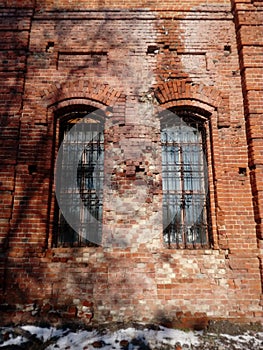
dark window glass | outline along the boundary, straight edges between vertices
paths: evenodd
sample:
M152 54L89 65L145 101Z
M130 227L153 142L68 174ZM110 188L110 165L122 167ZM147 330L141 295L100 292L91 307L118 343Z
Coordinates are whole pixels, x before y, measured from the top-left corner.
M56 217L55 234L56 246L85 246L96 245L100 243L102 231L103 186L104 172L104 142L103 123L99 120L85 117L81 119L76 117L69 118L60 125L61 144L60 149L60 154L57 173L60 174L56 189L56 196L59 198ZM62 207L60 203L64 203Z
M208 242L208 217L207 213L208 203L207 171L206 164L206 144L205 129L201 121L190 116L181 117L176 115L169 118L163 118L161 126L162 160L163 212L164 241L169 245L175 245L182 248L198 246L207 246Z

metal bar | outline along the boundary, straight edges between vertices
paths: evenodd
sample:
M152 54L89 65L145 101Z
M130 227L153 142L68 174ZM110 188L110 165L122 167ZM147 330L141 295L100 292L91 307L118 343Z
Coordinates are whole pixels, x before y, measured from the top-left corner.
M195 247L199 245L203 246L207 245L207 234L208 226L207 217L206 184L207 178L206 169L204 165L206 146L204 134L205 130L202 122L196 121L191 117L181 117L178 124L178 118L174 124L170 122L162 125L162 134L161 138L162 142L163 192L163 208L165 217L171 221L164 230L164 234L165 242L169 245L175 244L179 248ZM174 151L174 164L170 163L172 158L168 153ZM178 148L178 159L175 153ZM173 179L170 177L173 173ZM177 167L179 172L177 174Z

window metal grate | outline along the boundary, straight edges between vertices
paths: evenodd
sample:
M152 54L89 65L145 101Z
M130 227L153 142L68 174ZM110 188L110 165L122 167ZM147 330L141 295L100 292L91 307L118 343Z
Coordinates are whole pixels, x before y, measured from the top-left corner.
M79 117L69 118L60 126L61 130L61 140L62 154L59 166L61 177L56 189L56 194L60 201L63 201L63 214L61 209L58 208L56 234L56 246L86 246L95 245L100 242L102 233L102 214L103 192L104 166L104 146L103 123L99 120L85 117L81 121ZM69 224L68 217L73 218L77 224ZM76 186L69 177L76 176ZM77 128L73 127L78 123ZM77 165L77 169L73 168ZM72 187L68 185L72 183Z
M161 140L162 150L163 219L164 241L169 245L174 245L179 248L193 247L198 246L207 246L208 242L207 196L208 192L207 183L206 154L205 129L202 122L190 116L180 117L177 116L169 118L163 118L162 123Z

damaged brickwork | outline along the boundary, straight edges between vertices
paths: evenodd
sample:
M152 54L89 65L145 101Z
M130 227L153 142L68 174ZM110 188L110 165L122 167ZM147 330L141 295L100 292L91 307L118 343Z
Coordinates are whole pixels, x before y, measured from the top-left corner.
M209 320L226 320L243 323L262 321L263 163L262 85L263 9L261 1L246 0L132 1L110 1L22 0L3 0L0 6L1 55L0 136L1 147L0 174L0 244L0 304L2 324L46 321L56 324L75 322L90 324L110 322L157 322L167 325L198 329L206 327ZM59 145L60 125L70 113L88 111L98 109L104 124L104 172L102 242L98 246L60 247L55 238L57 211L55 196L54 169ZM200 116L205 121L207 144L207 173L209 188L209 241L205 247L195 246L177 249L164 243L162 217L162 162L160 117L166 110Z

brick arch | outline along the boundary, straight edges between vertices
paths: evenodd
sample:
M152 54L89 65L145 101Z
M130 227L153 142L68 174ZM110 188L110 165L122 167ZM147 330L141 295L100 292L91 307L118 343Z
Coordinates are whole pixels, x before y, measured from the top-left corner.
M96 104L97 103L101 104L105 106L113 106L118 100L122 95L122 93L112 88L107 84L101 84L91 81L84 81L79 79L67 82L63 84L52 84L49 88L42 91L40 96L48 108L60 101L74 99L80 99L92 101Z
M161 107L165 109L177 106L181 106L186 105L195 107L199 107L210 112L217 110L217 123L219 127L226 127L230 126L229 98L211 86L207 86L202 84L194 84L186 80L179 80L177 81L171 81L158 85L154 92L155 97L159 103Z
M112 108L108 106L88 98L66 98L68 99L64 99L57 101L53 105L49 106L48 111L48 113L52 119L55 112L57 117L59 117L57 116L63 117L64 112L66 115L72 108L76 110L76 109L80 111L86 108L91 109L91 113L97 113L98 111L103 112L104 118L106 119L111 117L112 115Z

